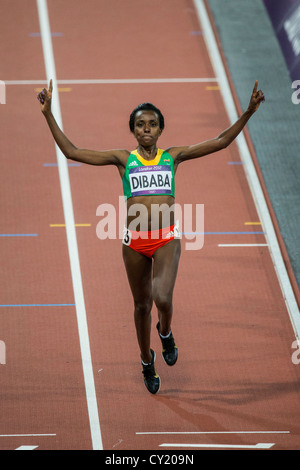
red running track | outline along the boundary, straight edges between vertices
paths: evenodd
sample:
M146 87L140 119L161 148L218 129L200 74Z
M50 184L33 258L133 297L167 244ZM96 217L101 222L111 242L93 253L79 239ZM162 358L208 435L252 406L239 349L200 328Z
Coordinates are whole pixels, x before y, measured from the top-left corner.
M103 448L107 450L159 449L220 448L245 448L262 444L273 444L271 449L300 449L299 389L300 367L292 363L292 347L295 337L268 248L264 246L224 248L218 244L267 244L261 225L244 225L259 220L235 143L221 153L182 165L177 173L177 203L205 204L205 244L200 251L183 251L175 293L173 331L179 347L180 360L174 368L168 368L157 353L157 368L162 380L162 389L156 397L148 394L143 383L133 320L133 307L122 259L120 240L98 240L95 230L100 219L96 212L98 205L108 203L117 207L122 190L118 171L110 167L69 166L75 223L88 225L76 227L76 231ZM6 363L0 365L1 391L0 449L15 449L21 446L32 446L39 449L93 449L65 227L50 226L65 223L54 144L36 100L38 81L46 78L36 1L31 0L12 0L3 4L0 24L2 39L0 47L1 79L7 81L7 104L0 107L1 147L1 207L0 234L36 236L1 236L1 264L0 339L6 346ZM65 133L77 146L99 149L136 147L127 125L130 112L139 102L150 101L159 106L165 115L166 127L160 142L161 148L195 143L218 135L229 123L206 48L193 2L189 0L169 0L148 2L113 0L50 0L49 13L58 80L99 79L208 78L208 82L188 83L154 83L60 84L59 96ZM153 327L153 347L159 354L160 344ZM18 85L8 84L16 80L31 81ZM157 316L153 309L153 325Z

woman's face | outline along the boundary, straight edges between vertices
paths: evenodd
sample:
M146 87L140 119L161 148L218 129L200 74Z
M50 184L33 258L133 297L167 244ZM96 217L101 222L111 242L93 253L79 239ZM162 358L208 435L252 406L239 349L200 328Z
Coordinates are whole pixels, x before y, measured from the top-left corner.
M159 126L159 118L157 114L153 111L138 111L135 116L134 131L134 135L140 145L144 147L149 147L155 145L158 139L162 132Z

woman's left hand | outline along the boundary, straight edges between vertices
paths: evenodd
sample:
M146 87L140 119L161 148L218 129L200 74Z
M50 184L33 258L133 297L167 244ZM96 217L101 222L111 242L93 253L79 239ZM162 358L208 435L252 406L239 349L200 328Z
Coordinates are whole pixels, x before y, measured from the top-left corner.
M248 110L252 112L252 113L256 112L259 107L261 103L265 101L265 97L261 89L257 91L258 85L258 81L256 81L255 84L250 101L248 108Z

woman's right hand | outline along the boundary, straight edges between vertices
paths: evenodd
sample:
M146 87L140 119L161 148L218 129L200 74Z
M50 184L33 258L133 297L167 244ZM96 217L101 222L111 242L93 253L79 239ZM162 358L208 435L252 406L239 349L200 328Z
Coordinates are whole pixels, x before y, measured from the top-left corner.
M41 106L41 110L45 115L47 112L51 112L51 108L52 92L53 88L52 79L50 80L49 89L44 88L37 96L37 98L40 102Z

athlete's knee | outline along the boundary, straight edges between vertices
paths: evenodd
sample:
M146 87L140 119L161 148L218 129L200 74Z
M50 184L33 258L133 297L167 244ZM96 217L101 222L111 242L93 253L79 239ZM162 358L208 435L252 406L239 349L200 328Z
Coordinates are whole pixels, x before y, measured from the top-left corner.
M134 303L135 310L135 314L140 315L149 315L151 312L153 302L152 299L145 299L141 300L135 300Z
M169 313L172 309L172 296L168 295L167 293L161 292L156 292L154 298L155 304L158 310L164 313Z

